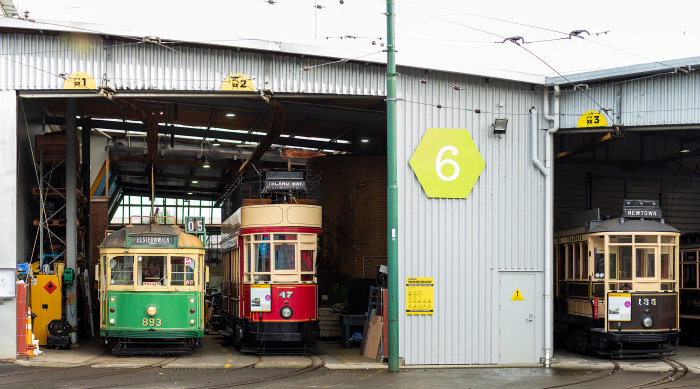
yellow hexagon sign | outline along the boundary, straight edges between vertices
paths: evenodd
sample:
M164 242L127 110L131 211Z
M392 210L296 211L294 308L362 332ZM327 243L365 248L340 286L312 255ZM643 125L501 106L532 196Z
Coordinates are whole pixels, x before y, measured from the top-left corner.
M459 129L445 129L429 128L426 132L418 145L409 162L427 196L433 198L467 198L485 166L484 161L467 130Z

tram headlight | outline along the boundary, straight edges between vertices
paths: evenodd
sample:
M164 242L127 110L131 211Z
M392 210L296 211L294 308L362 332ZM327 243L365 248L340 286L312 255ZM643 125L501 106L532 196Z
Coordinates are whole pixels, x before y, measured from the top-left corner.
M114 324L115 323L115 319L114 318L110 318L109 321L110 324Z
M292 317L293 312L292 308L288 306L281 307L280 314L283 319L288 319Z
M151 305L147 307L146 312L149 316L155 316L157 312L157 308L153 305Z
M642 326L646 328L651 328L653 325L653 320L651 316L650 315L646 315L642 317L641 322Z

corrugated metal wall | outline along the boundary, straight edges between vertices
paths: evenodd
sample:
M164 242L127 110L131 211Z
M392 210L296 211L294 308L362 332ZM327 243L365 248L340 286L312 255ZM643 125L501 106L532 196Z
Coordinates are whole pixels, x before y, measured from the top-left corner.
M96 80L98 85L108 85L115 89L211 91L220 90L222 82L231 74L242 73L252 78L256 89L269 89L277 93L299 93L385 96L385 66L358 63L281 54L239 51L234 48L214 48L190 47L170 44L158 45L150 43L119 41L108 41L96 36L77 34L44 35L5 33L0 36L0 90L61 89L64 81L63 76L78 72L88 73Z
M399 242L400 280L410 277L435 277L435 314L431 316L400 316L400 354L407 364L487 364L499 362L499 271L526 271L538 273L536 300L537 332L532 361L542 354L544 328L541 291L544 250L544 179L530 161L529 108L535 105L541 110L541 92L532 91L529 84L436 72L426 74L420 70L403 68L398 83L398 136ZM110 42L90 36L0 34L0 89L61 89L64 83L60 75L81 71L91 74L101 85L106 83L116 89L177 90L218 90L228 74L243 73L254 79L257 88L267 88L276 92L351 95L385 95L385 67L376 65L347 63L289 55L179 46L164 47L146 43ZM486 164L468 199L428 199L407 162L427 128L468 129ZM507 133L501 137L491 133L495 117L509 118ZM400 281L400 307L404 307L405 285Z
M610 117L606 117L608 124L612 122L611 118L618 124L625 126L641 126L690 124L700 122L700 108L697 100L700 95L700 78L680 72L675 74L665 74L649 76L635 80L617 81L606 84L592 84L585 94L580 90L574 91L569 87L564 90L561 97L561 128L576 128L578 119L584 112L591 110L601 111L601 108L611 108Z
M407 316L400 311L400 354L407 364L479 364L498 363L498 272L504 270L543 270L544 240L544 179L530 161L530 138L528 110L534 105L541 109L541 92L532 92L529 85L497 80L486 82L484 78L438 73L425 74L417 70L401 69L397 87L398 101L397 148L399 201L398 208L399 215L400 307L405 307L405 277L434 277L435 314L431 316ZM427 128L451 128L468 130L485 162L485 168L467 199L429 199L407 163ZM509 118L507 133L502 138L493 134L492 125L496 116ZM543 326L538 331L535 353L539 353L543 346ZM543 306L540 294L537 305Z

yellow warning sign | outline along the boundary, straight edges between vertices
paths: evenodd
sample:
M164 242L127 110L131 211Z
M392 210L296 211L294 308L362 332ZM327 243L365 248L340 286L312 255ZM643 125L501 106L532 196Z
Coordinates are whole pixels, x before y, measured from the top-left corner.
M525 301L523 300L525 299L517 287L511 299L511 301Z
M433 277L408 277L406 280L406 315L433 315Z
M63 85L63 89L97 89L96 83L94 79L88 74L83 72L72 73L69 77L67 77Z
M253 83L250 78L245 75L241 74L232 74L224 80L221 86L221 91L255 91Z

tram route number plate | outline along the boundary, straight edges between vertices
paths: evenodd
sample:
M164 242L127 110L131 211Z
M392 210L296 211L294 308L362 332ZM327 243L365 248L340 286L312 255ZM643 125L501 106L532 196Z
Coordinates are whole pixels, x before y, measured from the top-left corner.
M608 293L608 320L613 321L631 321L631 308L632 302L631 293Z

